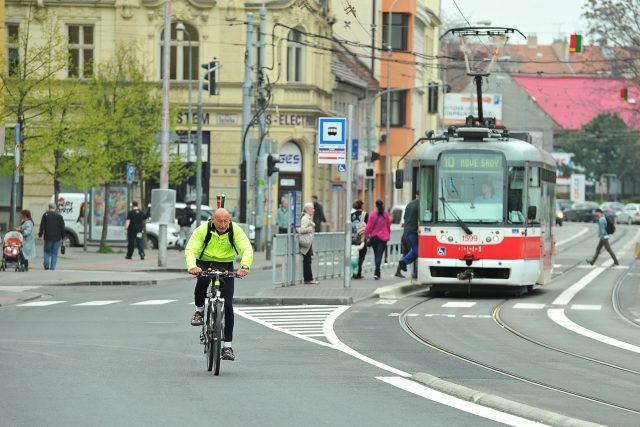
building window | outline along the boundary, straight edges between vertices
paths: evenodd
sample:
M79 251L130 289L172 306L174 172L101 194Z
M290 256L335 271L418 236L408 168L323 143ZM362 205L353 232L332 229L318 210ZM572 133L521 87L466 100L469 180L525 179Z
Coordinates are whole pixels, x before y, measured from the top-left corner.
M391 44L392 50L404 51L408 50L408 31L409 15L400 13L391 13ZM388 30L389 13L383 13L383 22L382 43L384 50L388 49L388 35L389 29Z
M390 126L395 127L402 127L406 125L406 108L407 92L405 89L404 91L395 91L390 93L390 108L391 113L390 118ZM381 98L382 105L381 106L381 125L386 127L387 119L387 97L389 94L384 94Z
M199 35L197 29L193 26L187 23L180 23L176 22L171 24L170 59L170 79L176 81L187 81L191 76L191 80L198 80L199 63ZM160 35L160 79L162 79L163 73L164 47L164 29Z
M287 46L287 82L303 82L303 56L302 33L295 29L294 29L289 32Z
M9 76L17 76L19 72L18 68L19 66L19 24L15 23L8 23L6 26L6 41L7 39L6 54L8 59L7 64L7 72Z
M94 50L94 27L90 25L68 25L68 47L69 51L68 78L89 78L93 76Z

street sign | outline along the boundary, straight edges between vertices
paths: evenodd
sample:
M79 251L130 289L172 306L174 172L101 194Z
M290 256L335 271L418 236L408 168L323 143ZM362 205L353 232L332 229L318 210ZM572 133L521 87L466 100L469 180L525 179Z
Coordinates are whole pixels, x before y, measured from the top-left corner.
M346 118L323 117L319 118L318 141L318 164L345 164L347 153L346 141Z
M127 184L133 184L133 183L135 179L135 168L133 164L127 164Z
M337 167L339 172L343 173L346 172L346 165L344 164L339 164Z
M352 157L351 155L352 160L358 160L359 142L359 140L357 139L352 139Z

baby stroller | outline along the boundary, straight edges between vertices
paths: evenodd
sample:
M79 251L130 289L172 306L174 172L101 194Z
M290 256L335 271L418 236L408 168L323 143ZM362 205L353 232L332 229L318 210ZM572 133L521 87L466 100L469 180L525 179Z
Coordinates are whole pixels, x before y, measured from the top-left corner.
M22 253L23 237L21 233L16 231L11 231L6 233L3 240L2 257L2 261L0 267L0 271L5 271L9 262L16 262L15 271L24 271L24 266L22 262Z

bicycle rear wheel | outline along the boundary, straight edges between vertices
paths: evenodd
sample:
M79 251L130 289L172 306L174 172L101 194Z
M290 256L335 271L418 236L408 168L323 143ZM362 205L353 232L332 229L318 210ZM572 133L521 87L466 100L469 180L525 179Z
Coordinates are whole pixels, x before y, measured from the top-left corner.
M214 359L214 331L215 326L214 322L215 316L214 309L213 311L210 303L207 309L206 321L205 326L205 355L207 362L207 370L212 371Z
M214 373L216 376L219 375L221 359L222 340L223 320L223 312L222 303L218 302L215 302L213 312L214 321L212 343L213 343L212 352L213 359L214 365Z

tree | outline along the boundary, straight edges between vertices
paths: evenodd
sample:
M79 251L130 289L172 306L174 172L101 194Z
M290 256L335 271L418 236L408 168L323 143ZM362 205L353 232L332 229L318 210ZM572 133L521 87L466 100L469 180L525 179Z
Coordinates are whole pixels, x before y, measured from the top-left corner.
M640 132L628 128L622 119L615 114L609 113L602 113L585 125L577 132L566 132L556 137L556 144L566 151L574 154L573 162L576 166L584 169L590 178L599 180L603 174L615 173L618 179L623 182L627 181L634 182L638 180L636 171L640 158Z
M87 176L87 185L104 185L105 200L102 232L99 251L110 251L106 243L108 228L111 221L109 199L112 184L124 183L127 163L134 164L138 176L145 179L160 171L160 154L157 146L156 135L160 128L161 118L161 101L156 86L145 81L145 65L139 60L142 56L135 45L126 46L118 45L112 58L96 67L95 77L89 84L88 97L85 101L84 108L83 138L85 147L82 158L82 167L91 172L91 176ZM173 161L170 170L174 182L179 182L182 178L182 162Z

